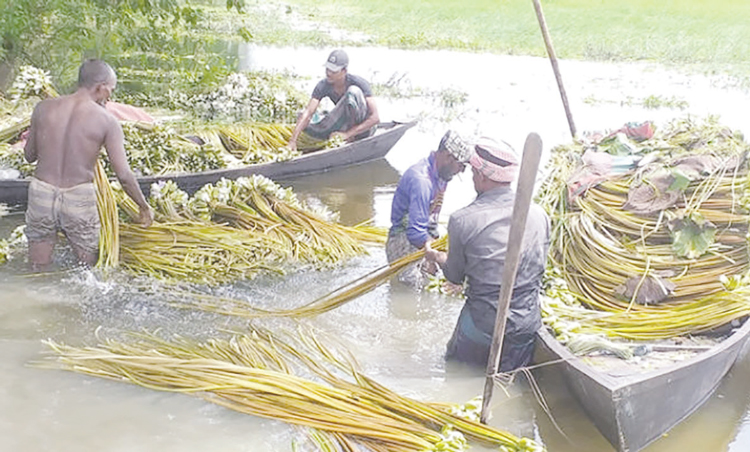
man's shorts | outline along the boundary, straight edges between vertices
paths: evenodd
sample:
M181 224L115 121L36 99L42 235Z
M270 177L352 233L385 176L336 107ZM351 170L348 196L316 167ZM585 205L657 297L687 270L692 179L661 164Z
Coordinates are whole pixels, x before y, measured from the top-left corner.
M410 243L405 232L398 232L396 233L389 233L385 248L388 262L391 263L403 257L420 250ZM410 264L400 271L398 275L398 281L414 289L419 290L424 286L428 279L421 270L421 261Z
M63 231L70 243L79 249L95 255L98 251L100 224L97 206L96 191L93 183L87 183L68 188L59 188L32 177L29 187L25 234L30 242L54 241L59 230Z

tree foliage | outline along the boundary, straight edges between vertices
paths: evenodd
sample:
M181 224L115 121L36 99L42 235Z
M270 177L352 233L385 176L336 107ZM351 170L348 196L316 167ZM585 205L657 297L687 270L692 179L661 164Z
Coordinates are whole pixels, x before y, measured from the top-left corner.
M0 3L0 58L6 67L14 68L26 64L47 69L63 90L70 88L75 81L77 69L83 59L93 57L102 58L118 69L123 67L146 69L161 69L169 80L162 80L168 84L181 75L193 74L193 81L203 82L223 78L228 70L232 69L223 55L214 51L218 40L202 33L199 40L196 35L204 17L202 7L177 0L5 0ZM241 11L245 0L226 0L227 8ZM0 79L0 88L4 88L8 82Z

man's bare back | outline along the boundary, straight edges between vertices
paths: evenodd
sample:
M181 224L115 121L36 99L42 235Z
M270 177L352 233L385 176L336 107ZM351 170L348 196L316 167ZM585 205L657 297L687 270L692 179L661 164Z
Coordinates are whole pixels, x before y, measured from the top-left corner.
M29 150L36 153L37 166L35 177L57 187L66 188L93 181L95 164L102 146L106 144L107 137L122 136L117 120L99 104L84 96L73 94L55 99L46 100L39 104L34 112L30 139L33 143Z
M26 234L29 241L30 262L35 269L50 265L57 236L56 230L61 229L67 236L80 261L93 265L96 260L99 225L93 188L95 166L101 147L105 147L111 165L125 192L139 207L139 222L148 228L153 219L153 214L127 161L122 129L117 119L103 107L117 85L116 75L108 65L100 60L87 60L79 69L79 89L73 94L43 101L37 105L32 115L30 133L24 149L27 161L36 162L35 179L30 183Z

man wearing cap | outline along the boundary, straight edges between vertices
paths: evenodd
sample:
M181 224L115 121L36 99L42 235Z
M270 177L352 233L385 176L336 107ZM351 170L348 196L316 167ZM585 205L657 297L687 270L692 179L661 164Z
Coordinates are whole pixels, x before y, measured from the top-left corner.
M437 225L445 190L449 181L457 174L463 171L471 152L471 146L455 132L449 130L442 138L436 151L409 168L400 179L392 203L391 220L392 224L386 245L386 252L389 263L423 248L428 242L438 237ZM400 282L419 289L424 281L419 265L415 263L398 274Z
M451 214L448 225L449 253L440 252L427 247L425 259L439 264L447 280L455 284L468 283L465 292L467 298L447 348L446 358L483 366L487 366L493 333L515 195L511 185L517 175L519 163L512 146L483 137L474 147L475 152L470 159L477 198L469 205ZM533 354L535 334L541 323L539 297L549 244L549 219L541 207L532 203L528 214L520 259L508 314L499 371L508 372L529 364Z
M335 50L329 55L325 64L326 72L326 78L320 81L314 89L309 103L299 116L294 130L288 144L291 149L296 150L298 137L303 132L315 138L324 140L338 136L345 141L352 141L369 136L375 131L375 126L380 122L377 108L370 85L364 78L348 73L348 55L342 50ZM336 105L329 113L319 118L316 111L321 101L326 96Z

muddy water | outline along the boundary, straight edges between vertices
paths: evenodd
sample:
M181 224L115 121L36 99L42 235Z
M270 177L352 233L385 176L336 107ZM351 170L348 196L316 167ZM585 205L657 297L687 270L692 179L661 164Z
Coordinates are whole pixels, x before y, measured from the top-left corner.
M87 271L75 270L38 277L27 277L21 262L0 269L0 450L47 451L289 451L296 432L281 423L238 414L187 396L150 391L125 384L27 366L42 355L41 339L50 338L74 344L95 343L94 332L110 336L147 327L198 337L219 336L224 328L242 329L244 321L209 314L168 308L156 297L135 292L121 277L103 282ZM391 199L399 174L433 148L446 127L503 138L519 149L528 131L537 131L547 147L570 140L568 129L548 62L538 59L436 52L387 51L380 49L351 49L351 71L383 83L393 76L402 79L401 88L411 86L438 91L448 88L467 93L467 102L455 110L444 110L435 98L380 99L382 119L424 119L405 135L385 160L323 175L286 182L302 196L341 211L341 220L350 225L373 217L376 225L387 226ZM460 308L460 301L431 294L416 294L395 285L385 285L338 309L310 321L314 327L333 334L355 353L367 373L400 392L423 399L462 402L480 394L483 383L480 370L445 365L442 354ZM720 114L723 123L750 133L749 118L738 108L749 104L748 93L727 88L723 81L687 76L647 65L607 65L562 61L561 65L577 126L581 130L619 127L623 122L650 119L658 121L684 114ZM542 441L550 451L611 451L611 447L568 395L562 380L550 371L534 373L560 432L522 381L510 387L508 393L495 392L492 425ZM750 451L750 358L742 359L704 407L647 450L651 452L684 451ZM304 303L386 262L382 249L372 249L370 255L352 260L346 267L325 272L301 271L282 278L269 276L224 289L227 293L241 295L262 306L288 307ZM311 77L302 88L309 92L320 74L326 50L255 48L243 55L245 67L289 69ZM450 184L443 217L472 200L471 178L466 173ZM646 109L638 103L650 95L686 101L687 109ZM1 236L23 220L17 214L0 220ZM290 327L288 321L265 322L272 328Z

